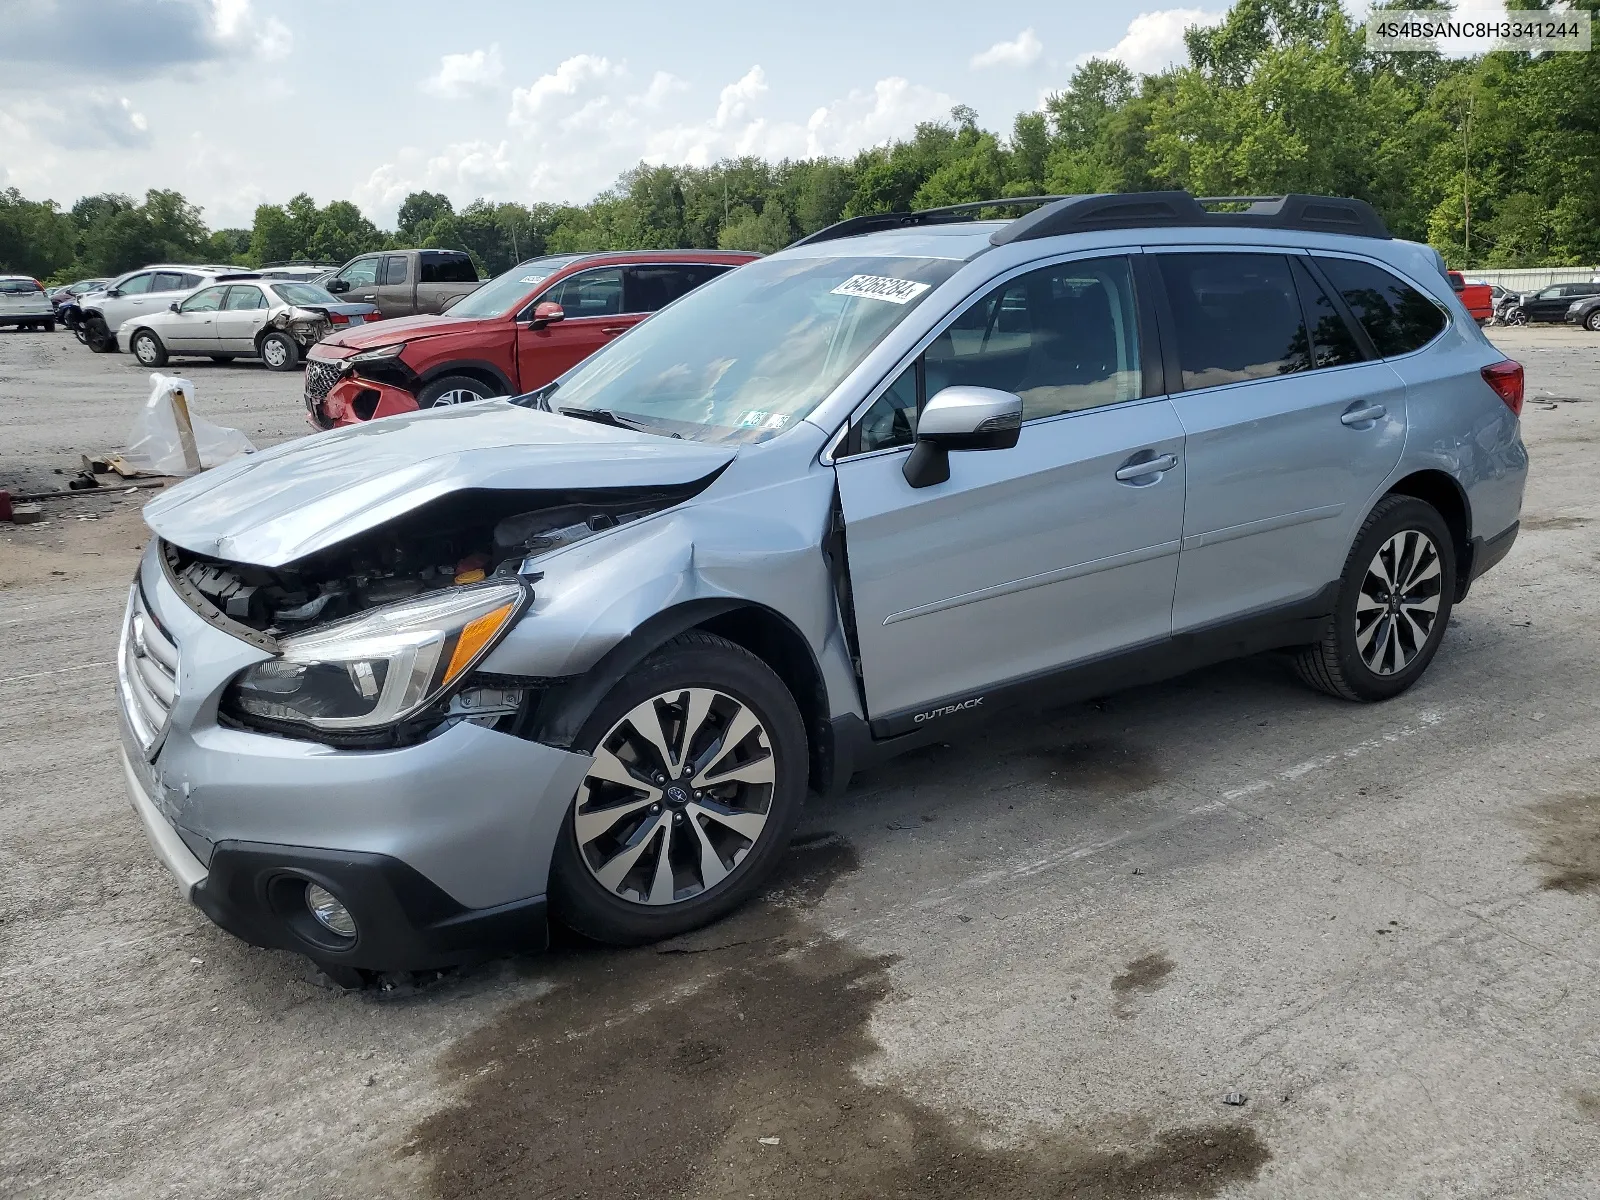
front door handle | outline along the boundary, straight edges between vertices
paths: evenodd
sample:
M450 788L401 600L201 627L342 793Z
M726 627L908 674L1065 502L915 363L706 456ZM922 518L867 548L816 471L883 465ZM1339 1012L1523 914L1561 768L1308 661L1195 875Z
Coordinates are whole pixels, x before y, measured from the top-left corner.
M1386 416L1386 407L1381 404L1372 404L1361 408L1347 411L1340 417L1342 424L1349 426L1374 422Z
M1173 469L1177 464L1177 458L1169 453L1145 460L1128 463L1116 470L1115 477L1118 481L1128 482L1149 476L1161 474Z
M616 326L612 327L602 327L601 332L608 336L613 336L626 331L628 327L624 326Z

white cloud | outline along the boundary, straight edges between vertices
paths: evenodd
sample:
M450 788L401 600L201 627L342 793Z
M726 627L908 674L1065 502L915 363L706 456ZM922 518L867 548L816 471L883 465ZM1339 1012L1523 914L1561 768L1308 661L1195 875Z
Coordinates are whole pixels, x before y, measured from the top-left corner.
M289 28L276 16L261 17L253 7L252 0L211 0L211 24L216 41L228 49L254 55L269 60L279 60L287 57L293 49L293 35Z
M986 50L972 57L970 64L971 69L983 69L1002 66L1020 68L1031 66L1041 57L1044 47L1033 28L1029 27L1020 32L1014 40L998 42Z
M424 81L423 86L426 91L446 99L461 99L475 92L490 89L501 80L504 68L499 45L494 43L486 50L481 48L465 53L442 55L439 72Z
M1187 63L1187 51L1183 37L1184 31L1191 26L1212 26L1220 23L1226 17L1226 12L1212 12L1196 8L1178 8L1139 14L1131 21L1123 38L1110 49L1090 54L1080 55L1076 61L1080 63L1092 58L1109 58L1119 60L1135 73L1157 73L1169 67Z
M581 54L564 60L553 73L542 76L526 88L513 89L511 111L508 118L511 125L533 125L541 115L561 100L594 91L597 85L609 80L616 80L626 73L623 68L603 57Z
M504 137L463 141L431 154L415 147L403 148L354 189L351 197L373 220L390 223L405 194L418 189L441 191L460 204L480 195L494 199L581 201L610 185L620 173L642 161L660 164L704 166L724 157L755 155L771 158L849 154L909 133L918 122L944 117L954 102L950 96L900 77L889 77L816 108L805 121L775 119L766 111L773 98L765 70L758 64L717 91L714 108L703 96L700 119L688 108L690 85L666 72L655 71L645 83L624 64L584 53L567 59L551 72L512 92Z
M132 101L101 88L83 88L72 93L72 104L66 108L43 100L22 100L5 109L7 140L45 143L69 150L142 149L150 144L150 125L146 116L135 108Z

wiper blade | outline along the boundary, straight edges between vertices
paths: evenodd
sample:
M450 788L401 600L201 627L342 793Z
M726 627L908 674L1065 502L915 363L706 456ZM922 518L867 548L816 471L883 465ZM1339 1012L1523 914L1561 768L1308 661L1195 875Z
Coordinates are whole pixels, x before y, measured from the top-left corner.
M667 436L681 439L681 435L653 428L643 423L630 421L609 410L571 407L563 407L556 410L562 415L577 419L587 420L618 428Z

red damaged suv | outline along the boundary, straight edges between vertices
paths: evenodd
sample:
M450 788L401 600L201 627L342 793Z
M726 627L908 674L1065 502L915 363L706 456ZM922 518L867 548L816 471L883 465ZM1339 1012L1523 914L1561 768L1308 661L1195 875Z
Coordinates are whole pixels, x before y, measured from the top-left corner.
M410 411L526 392L548 383L651 313L711 279L758 256L748 253L708 251L639 251L547 256L526 261L463 297L444 314L400 318L336 334L313 346L306 356L304 395L312 425L325 429Z

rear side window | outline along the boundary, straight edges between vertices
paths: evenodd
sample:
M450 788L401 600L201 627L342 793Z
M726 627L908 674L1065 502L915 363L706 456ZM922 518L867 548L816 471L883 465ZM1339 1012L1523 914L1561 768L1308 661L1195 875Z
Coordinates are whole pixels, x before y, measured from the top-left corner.
M1286 257L1279 255L1253 254L1155 254L1165 286L1176 329L1183 388L1189 390L1260 379L1307 370L1311 364L1309 339Z
M180 290L184 288L184 275L176 272L160 272L155 274L153 283L150 289L151 292L164 292Z
M691 265L660 265L650 264L627 268L624 273L624 311L630 313L649 313L654 312L726 271L727 267L707 264Z
M408 275L408 264L406 256L401 255L387 257L385 263L383 283L389 285L406 284Z
M149 292L154 277L149 274L142 274L131 277L118 286L119 293L125 295L143 294Z
M478 283L478 277L469 255L455 252L425 252L421 255L420 274L420 283Z
M1339 307L1301 262L1291 258L1294 277L1303 302L1307 324L1311 331L1313 364L1318 368L1338 366L1362 361L1365 357Z
M1446 323L1446 316L1433 301L1391 273L1373 264L1353 260L1318 256L1316 261L1343 298L1370 337L1379 354L1388 357L1408 353L1425 345L1442 331Z
M263 309L269 306L260 288L255 286L235 285L229 289L225 307L229 311L241 311Z

